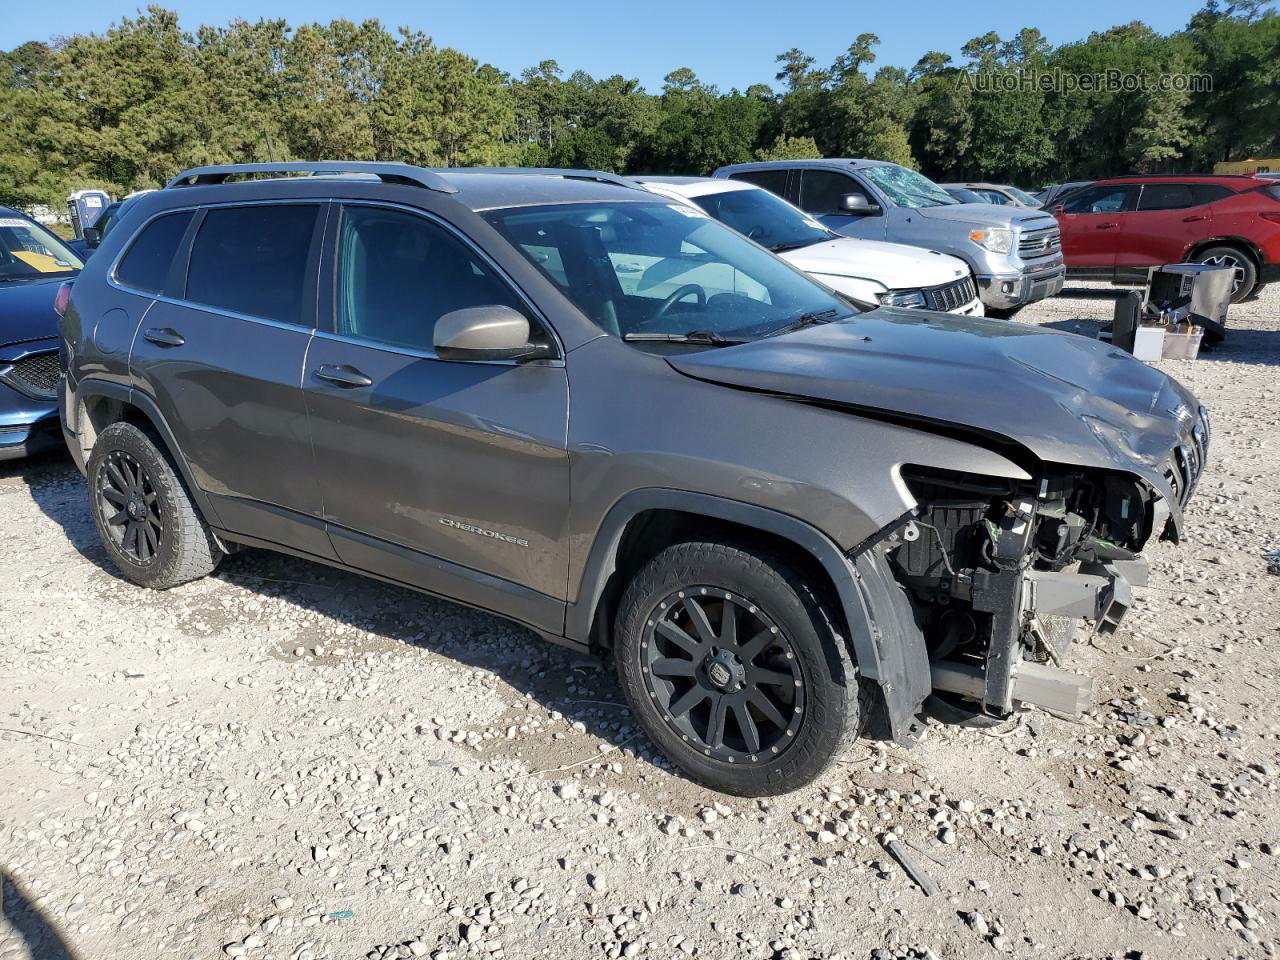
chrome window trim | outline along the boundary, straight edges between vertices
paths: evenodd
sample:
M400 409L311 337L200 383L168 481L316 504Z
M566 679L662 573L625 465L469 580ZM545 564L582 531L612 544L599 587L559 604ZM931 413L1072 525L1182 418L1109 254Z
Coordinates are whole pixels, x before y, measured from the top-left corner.
M120 263L148 226L162 216L189 212L195 214L203 210L269 205L274 206L289 204L309 204L323 208L334 202L329 198L283 198L279 199L229 201L218 203L201 203L169 207L156 212L135 230L127 243L115 257L106 272L106 280L109 286L126 293L167 303L185 306L193 306L226 316L260 321L283 326L299 326L310 331L311 326L291 325L268 318L239 314L219 308L189 300L167 297L157 293L130 286L118 279L117 274Z
M493 258L457 227L435 214L425 210L396 202L361 199L336 199L332 201L339 206L360 206L390 209L415 215L445 230L474 252L517 297L550 335L559 356L539 361L545 366L563 366L566 350L554 326L527 294ZM403 355L440 360L434 350L406 347L365 338L353 337L333 331L323 331L317 323L316 334L337 341L372 347ZM335 323L338 299L336 295L338 246L340 239L335 230L333 253L334 257L333 272L335 287L334 305ZM478 361L444 361L516 366L526 364L531 361L508 360Z
M205 312L226 318L250 322L281 329L305 333L312 333L317 332L313 326L309 325L291 323L263 317L238 313L202 303L164 296L144 294L154 301Z

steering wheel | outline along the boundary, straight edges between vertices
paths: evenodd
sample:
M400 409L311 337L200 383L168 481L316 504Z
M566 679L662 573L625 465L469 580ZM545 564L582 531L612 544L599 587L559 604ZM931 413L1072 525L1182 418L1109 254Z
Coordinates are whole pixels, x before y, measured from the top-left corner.
M705 308L707 301L706 290L698 284L690 283L681 286L665 298L650 319L648 323L655 323L663 318L670 309L680 300L690 295L696 295L698 306Z

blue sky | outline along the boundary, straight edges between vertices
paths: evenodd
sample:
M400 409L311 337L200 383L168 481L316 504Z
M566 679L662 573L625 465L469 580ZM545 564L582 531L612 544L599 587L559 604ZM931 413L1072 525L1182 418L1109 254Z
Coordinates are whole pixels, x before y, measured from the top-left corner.
M1090 0L1043 4L997 0L971 3L937 0L860 3L833 0L710 2L703 0L645 0L641 3L568 2L564 0L476 0L449 3L413 2L409 0L217 0L170 0L162 5L178 10L185 26L281 16L294 25L314 20L379 18L391 28L404 25L431 35L439 45L454 47L513 74L543 59L556 59L567 72L580 68L598 77L616 73L638 78L652 91L659 90L663 75L680 66L692 66L703 80L725 89L774 80L774 55L795 45L826 65L862 31L881 37L877 63L911 67L925 51L937 48L956 56L966 40L992 30L1007 38L1023 26L1037 26L1054 44L1083 38L1092 32L1139 18L1162 33L1182 27L1204 0L1170 0L1160 4ZM79 32L99 32L137 8L104 0L60 0L56 3L9 0L0 24L0 50L28 41Z

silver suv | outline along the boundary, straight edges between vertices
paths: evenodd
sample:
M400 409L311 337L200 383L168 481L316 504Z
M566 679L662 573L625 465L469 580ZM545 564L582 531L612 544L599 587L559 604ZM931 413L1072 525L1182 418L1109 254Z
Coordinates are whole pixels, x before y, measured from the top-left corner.
M927 247L958 257L968 263L978 282L980 296L989 316L1009 317L1028 304L1057 294L1062 288L1065 276L1059 227L1054 217L1044 211L991 204L962 203L922 175L897 164L861 159L834 159L748 163L721 167L715 177L745 180L769 189L805 210L832 230L847 236Z
M283 551L502 614L562 645L609 654L639 724L681 770L712 787L739 794L781 793L811 780L863 729L907 743L920 731L923 701L935 691L966 712L1006 716L1019 701L1077 709L1089 683L1061 668L1077 618L1114 630L1151 537L1176 537L1208 445L1208 422L1188 391L1124 353L1076 335L985 319L887 307L864 313L751 241L690 207L588 171L431 171L397 164L290 164L195 168L129 206L77 280L61 323L65 377L60 392L65 441L88 479L89 507L107 553L127 579L161 590L210 573L225 554L250 546Z

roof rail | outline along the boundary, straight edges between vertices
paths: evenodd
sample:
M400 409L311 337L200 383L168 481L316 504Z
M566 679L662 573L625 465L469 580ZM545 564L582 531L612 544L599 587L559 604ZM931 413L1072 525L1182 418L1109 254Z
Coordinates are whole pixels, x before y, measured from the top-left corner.
M462 167L458 168L440 168L437 172L451 174L488 174L556 176L568 179L588 180L633 189L642 189L631 179L622 175L597 170L539 167Z
M223 183L230 177L243 174L272 174L305 173L314 176L355 174L379 177L384 183L420 186L441 193L456 193L457 189L437 173L417 166L401 163L354 161L285 161L268 163L225 164L191 168L178 174L166 184L166 188L219 184Z
M1170 173L1151 174L1131 173L1098 178L1104 180L1143 179L1159 180L1164 179L1215 178L1253 179L1254 174L1223 174L1200 172L1178 174Z

